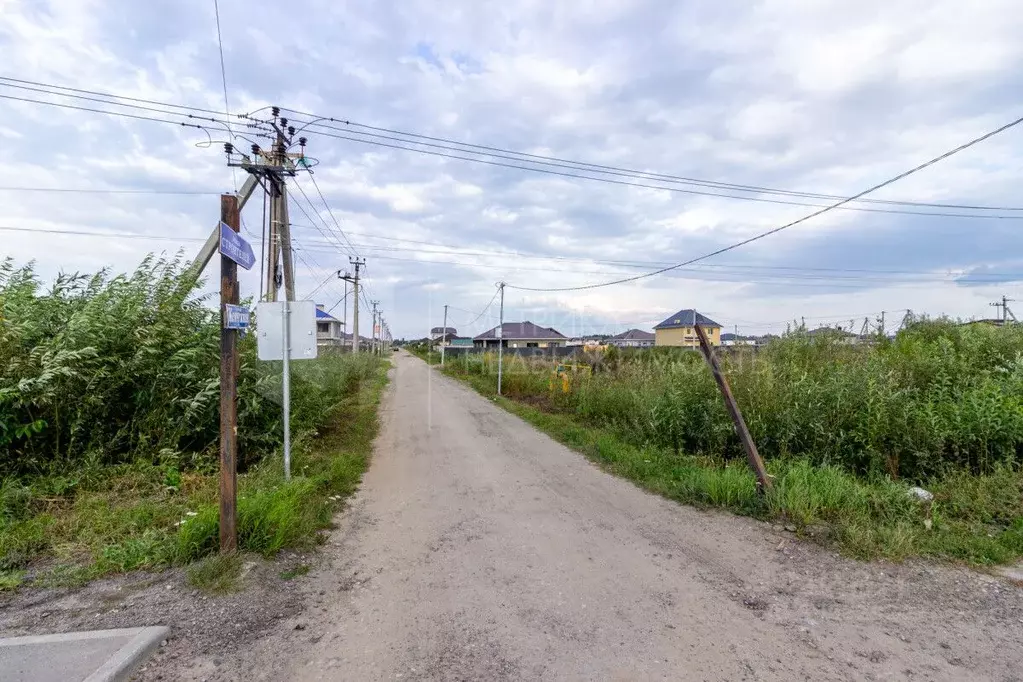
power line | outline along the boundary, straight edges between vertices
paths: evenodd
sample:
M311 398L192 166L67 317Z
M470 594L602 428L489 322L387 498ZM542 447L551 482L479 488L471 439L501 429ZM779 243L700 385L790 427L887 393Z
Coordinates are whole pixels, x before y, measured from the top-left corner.
M0 94L0 98L28 103L45 105L69 109L110 115L141 120L151 121L206 130L204 126L192 123L168 120L122 112L116 112L107 110L103 110L63 103L51 102L28 98L17 97L10 95Z
M605 259L582 256L569 256L518 251L478 250L467 251L466 246L434 241L392 237L348 230L347 234L388 241L447 248L453 251L433 251L426 249L392 247L396 251L405 251L421 253L435 253L451 255L477 255L507 258L511 257L540 260L551 260L612 265L620 267L654 269L660 266L672 265L675 261L619 260ZM717 268L751 270L788 270L822 272L848 272L878 274L935 275L935 270L900 270L848 268L715 263L700 263L697 268ZM356 244L361 249L385 250L385 245L369 244ZM1014 276L1018 273L984 273L993 276ZM309 240L310 245L324 244L315 240ZM297 224L297 226L313 228L315 226Z
M625 168L515 151L493 146L476 144L364 124L332 117L318 117L314 114L288 109L301 116L318 118L306 124L333 130L347 131L366 136L375 135L327 125L320 121L329 121L360 129L392 134L415 139L409 140L399 138L395 140L409 144L425 144L416 140L425 140L458 146L452 150L467 153L480 153L469 151L473 149L510 155L517 160L533 159L530 162L542 165L565 164L571 169L612 174L721 189L824 199L841 199L838 195L788 190L746 184L723 182ZM134 107L171 115L184 115L177 112L166 111L166 107L220 115L219 111L198 107L66 86L5 76L0 76L0 85L8 87L18 87L44 93L90 100L123 107L133 106L124 102L137 102L156 105L165 108ZM860 198L856 200L870 203L970 210L1023 211L1023 207L991 206ZM227 104L226 89L226 70L224 66L222 43L219 28L219 8L215 0L215 10L218 27L218 42L221 54L222 77L225 87L225 104ZM188 115L189 117L221 124L230 131L230 121ZM68 93L80 93L106 98L98 100ZM35 103L72 107L55 103L24 99ZM947 217L983 217L959 214L947 214ZM340 138L371 144L368 140L357 138ZM27 85L39 86L50 90L41 90L23 87ZM945 216L946 214L929 212L925 215ZM106 111L97 111L114 115L125 114ZM402 147L398 148L413 151L425 151ZM254 112L237 118L251 117ZM379 139L395 139L379 135ZM652 187L670 191L672 188ZM464 159L472 161L481 161L477 159ZM744 199L750 197L730 197ZM854 207L842 207L849 210Z
M313 225L311 226L315 229L325 238L331 247L336 246L343 252L346 252L351 255L357 257L357 252L341 243L324 219L319 215L308 196L300 184L296 181L294 185L299 190L309 207L318 218L323 227L321 228L293 194L289 195L299 209ZM325 232L323 228L327 228Z
M737 284L756 284L768 286L787 286L799 288L815 288L856 289L869 288L868 283L900 285L932 286L936 283L955 283L962 274L944 279L915 279L893 280L864 279L860 280L853 278L848 282L833 283L831 278L823 278L815 283L798 283L803 277L789 277L796 282L785 281L786 277L776 277L772 280L743 278L745 279L713 277L713 272L677 269L672 272L699 274L699 277L680 277L684 279L699 281L712 281ZM384 261L398 261L406 263L418 263L424 265L449 265L466 268L478 267L490 267L475 263L460 261L440 261L375 255L372 259ZM550 272L550 268L532 268L524 266L508 267L508 272ZM597 275L619 275L623 273L607 270L576 271L576 274ZM979 284L1005 284L1005 278L987 281L971 280ZM1017 278L1012 281L1023 280L1023 273L1004 276ZM865 282L862 284L854 284L855 281Z
M331 209L324 195L320 189L316 180L314 173L310 170L309 176L327 211L337 228L337 230L354 251L354 248Z
M535 159L537 163L546 164L553 162L564 163L582 169L594 169L600 171L612 171L616 174L662 180L711 187L813 198L838 200L844 197L837 195L788 190L745 184L723 182L668 174L650 172L516 151L493 146L468 143L450 139L371 125L329 117L320 117L315 114L288 109L301 116L308 116L317 119L306 125L315 125L333 130L347 130L326 125L319 121L326 120L358 128L423 140L428 140L461 147L511 155L528 159ZM872 203L983 210L1023 210L1023 207L1007 207L967 205L876 199L865 199L861 201ZM417 143L413 140L403 140L409 143Z
M220 195L222 192L191 190L132 189L73 188L39 187L26 187L0 186L0 191L31 192L76 193L119 194L162 195L185 195L208 196Z
M219 4L218 0L213 0L215 14L217 34L223 90L225 106L225 115L230 117L230 111L224 54L220 20L219 9ZM230 125L228 123L228 131L231 132Z
M38 86L47 88L108 98L157 105L168 108L174 108L220 115L220 111L191 106L120 95L53 84L16 78L4 76L0 76L0 81ZM115 102L109 102L123 106L127 105ZM63 93L48 93L59 95ZM4 83L0 83L0 85L7 85Z
M625 283L647 278L697 262L735 249L767 237L840 207L844 204L871 193L896 182L1011 128L1023 123L1023 116L942 154L919 165L836 203L780 226L684 262L648 273L606 282L574 287L546 288L538 288L507 285L509 288L530 291L545 291L549 292L591 289Z
M937 279L935 271L902 271L864 270L837 268L804 268L793 266L772 266L704 264L691 268L677 268L680 272L733 274L737 277L751 270L761 270L778 271L778 274L766 273L756 273L774 278L834 280L854 280L891 282L950 281L949 278L966 276L970 273L950 273ZM518 259L526 259L543 261L564 259L587 263L605 263L620 268L636 268L653 270L666 263L662 262L623 262L568 258L564 257L489 251L444 251L418 248L369 245L355 243L354 247L364 250L403 253L436 254L454 256L482 256L498 258L513 256ZM447 263L485 268L486 264L461 261L420 260L423 264L438 263ZM819 274L834 272L868 273L872 275L908 275L912 278L880 276ZM1023 277L1023 273L983 273L989 277ZM575 274L621 274L617 272L591 271L574 271ZM331 246L311 239L306 248L314 250L317 245ZM551 268L532 268L538 271L549 272ZM931 276L926 281L916 275ZM728 273L730 268L741 272ZM719 281L745 281L728 279ZM816 274L800 274L805 271ZM786 273L793 270L795 274ZM526 270L530 268L514 268Z
M823 284L804 285L814 288L863 288L859 286L851 287L825 283L838 279L842 280L894 284L956 283L959 278L970 276L968 272L949 276L945 278L893 279L843 277L819 277L803 275L785 275L769 276L773 279L783 281L766 281L762 279L750 279L718 278L706 276L694 279L742 284L754 284L784 286L798 286L783 280L794 280L819 279L824 280ZM163 241L199 242L206 241L201 238L184 237L176 235L157 235L133 233L122 233L69 229L31 228L8 226L0 226L0 231L7 231L89 237L135 239ZM430 264L445 264L466 267L479 265L462 261L442 261L384 256L375 256L379 259ZM1008 276L1023 279L1023 273L984 273L983 277L1000 278L987 281L974 279L970 281L980 284L1002 284ZM302 248L295 249L297 257L311 269L315 269L300 253L307 252L319 270L325 268L311 256L315 250L303 245ZM550 268L538 268L516 267L512 270L550 272ZM713 275L713 272L677 269L680 271L703 275ZM619 274L606 271L585 271L578 274ZM476 314L471 311L462 311L471 314ZM760 274L756 277L765 277Z
M336 278L337 274L336 272L330 272L326 278L314 289L305 296L301 298L305 299L309 299L324 287L327 283Z
M490 308L494 302L497 298L500 292L499 288L495 287L495 292L493 297L480 313L478 313L474 319L470 322L464 325L466 327L470 327L483 317L483 316ZM470 312L468 311L463 311L464 312Z
M555 170L550 167L638 179L693 184L691 180L674 180L664 179L672 176L659 176L630 172L604 171L589 167L551 162L536 161L490 152L487 156L547 167L527 166L404 146L380 141L384 140L432 147L465 154L480 154L470 150L358 131L348 131L314 121L294 121L299 124L332 130L340 130L350 134L341 135L312 131L323 136L447 158L565 177L590 180L612 184L694 195L785 205L827 208L827 204L814 203L729 194L627 181ZM997 215L872 208L857 206L841 206L842 209L862 212L961 218L1010 220L1023 219L1023 215ZM926 207L985 210L1023 211L1023 207L995 207L886 200L868 200L874 203L885 203ZM702 187L764 193L777 193L789 196L803 196L841 198L834 195L822 195L814 193L802 193L751 186L746 189L728 184L697 184ZM365 137L351 137L358 134Z
M8 226L0 226L0 230L7 231L64 235L133 239L144 239L170 241L206 242L206 238L195 238L176 236L150 235L134 233L120 233L79 230L61 230L45 228L31 228Z
M101 99L79 95L75 95L4 83L0 82L0 87L6 87L32 91L55 96L94 102L98 103L173 116L180 116L195 120L213 123L221 125L230 133L230 122L217 118L173 111L163 109ZM31 98L21 98L10 95L0 95L6 99L46 105L138 119L143 120L150 120L179 125L188 126L189 124L177 121L147 117L106 109L98 109L87 107ZM247 124L247 126L264 131L258 124Z

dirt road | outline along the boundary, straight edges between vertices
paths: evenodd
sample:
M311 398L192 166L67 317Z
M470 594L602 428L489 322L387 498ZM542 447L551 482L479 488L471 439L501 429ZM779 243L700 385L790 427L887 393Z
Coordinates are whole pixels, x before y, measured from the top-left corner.
M401 353L382 410L383 423L372 465L361 489L326 548L326 563L308 579L308 610L239 654L199 660L170 674L190 679L387 680L936 680L1023 680L1023 589L972 571L919 564L898 566L854 563L802 542L761 522L686 508L648 494L605 473L470 390Z

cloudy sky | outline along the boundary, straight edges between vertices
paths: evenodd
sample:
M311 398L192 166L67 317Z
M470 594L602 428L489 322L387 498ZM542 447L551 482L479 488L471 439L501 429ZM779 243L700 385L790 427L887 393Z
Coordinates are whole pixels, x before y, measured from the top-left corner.
M889 324L906 310L971 318L994 316L990 303L1003 294L1023 300L1022 125L874 194L870 198L913 203L855 203L856 210L836 210L755 243L673 272L627 284L578 291L540 292L511 288L563 288L620 279L693 258L801 217L835 200L806 194L849 196L1023 115L1023 15L1010 0L689 2L607 0L399 3L298 0L289 4L219 0L230 113L267 114L267 104L349 122L310 126L308 154L320 163L292 184L299 294L313 297L332 308L345 291L331 276L355 252L367 259L367 292L380 302L395 337L421 337L452 306L449 324L475 334L496 322L496 303L473 326L465 326L494 299L495 282L506 281L506 320L528 319L573 334L649 327L678 309L694 307L739 332L784 331L787 320L858 326L886 310ZM16 97L181 121L160 104L134 110L0 83L1 198L0 229L0 255L35 262L44 279L62 271L130 270L150 251L193 254L218 217L220 194L245 180L225 165L223 125L203 130L9 99ZM0 0L0 76L214 110L225 110L213 0ZM495 152L384 132L363 126L643 172L644 177ZM15 191L8 188L191 191L192 195ZM242 214L254 243L262 231L262 202L257 196ZM243 278L243 295L259 296L258 271ZM147 238L60 234L55 231L143 235ZM1001 207L995 210L923 206L919 203ZM729 185L769 188L786 192L751 191Z

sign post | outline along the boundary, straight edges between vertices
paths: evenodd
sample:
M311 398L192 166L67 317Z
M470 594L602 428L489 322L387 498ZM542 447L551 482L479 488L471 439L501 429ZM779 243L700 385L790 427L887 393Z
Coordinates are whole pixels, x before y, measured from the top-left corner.
M257 335L258 356L260 360L283 360L282 393L285 477L290 481L290 360L315 359L317 355L315 311L314 301L283 301L279 302L262 302L257 305L256 312L258 326Z
M285 480L290 482L291 476L290 411L290 358L291 354L290 325L290 317L291 313L290 302L286 296L283 302L282 328L283 346L283 377L282 382L283 404L283 453Z

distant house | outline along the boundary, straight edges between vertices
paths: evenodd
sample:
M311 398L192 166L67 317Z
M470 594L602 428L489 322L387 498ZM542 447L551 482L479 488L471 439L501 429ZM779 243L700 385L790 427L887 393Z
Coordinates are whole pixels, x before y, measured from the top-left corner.
M453 327L435 327L430 330L430 339L434 341L438 340L441 336L448 335L457 336L457 330Z
M471 337L458 337L453 331L433 338L432 342L435 347L444 346L471 346L473 345Z
M631 329L627 331L613 336L608 340L609 344L621 347L649 347L655 345L655 334L637 329Z
M324 310L324 305L316 303L317 346L342 346L345 336L342 330L344 323L331 315Z
M733 333L722 333L720 336L722 346L755 346L760 345L759 338L754 336L746 336Z
M487 348L501 345L512 348L565 346L568 339L559 332L551 328L540 326L528 321L522 322L507 322L499 327L495 327L473 338L474 346Z
M824 326L806 332L807 336L814 338L827 338L839 343L850 344L857 344L861 339L855 334L838 327L830 327Z
M582 348L589 350L598 349L602 343L602 339L594 337L573 337L566 341L565 345L569 347Z
M683 309L670 316L653 328L655 329L655 346L699 347L699 340L696 334L695 325L699 324L706 332L711 345L716 346L721 345L721 325L693 309Z

